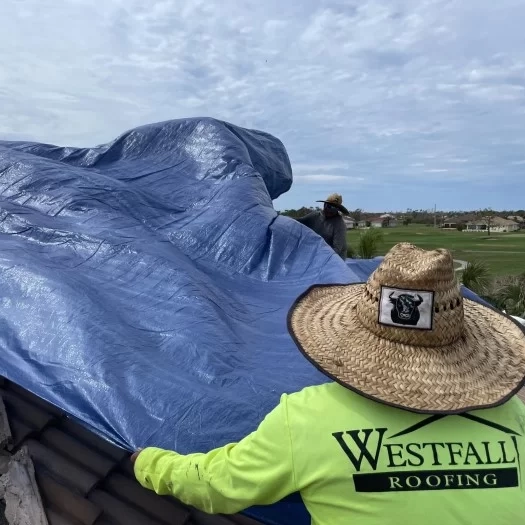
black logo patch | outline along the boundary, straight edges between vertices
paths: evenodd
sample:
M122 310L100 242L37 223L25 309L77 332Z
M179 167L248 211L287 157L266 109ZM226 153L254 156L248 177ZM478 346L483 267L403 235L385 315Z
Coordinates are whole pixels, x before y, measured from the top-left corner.
M421 290L414 290L400 289L389 287L382 287L379 308L379 323L384 325L410 329L431 330L433 326L434 300L434 292Z
M404 293L399 295L395 298L393 296L395 292L391 292L389 296L391 302L394 306L391 312L391 318L393 323L406 325L417 326L420 319L419 307L424 301L420 294L413 295Z

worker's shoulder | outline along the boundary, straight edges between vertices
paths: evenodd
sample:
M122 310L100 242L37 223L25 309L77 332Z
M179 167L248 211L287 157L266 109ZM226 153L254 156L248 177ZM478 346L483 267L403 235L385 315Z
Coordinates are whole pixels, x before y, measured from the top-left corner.
M299 391L286 396L288 405L312 405L318 403L323 403L329 400L334 401L340 400L346 403L354 394L350 391L337 383L331 381L324 384L306 387Z
M477 417L497 421L495 420L518 422L521 428L521 432L525 432L525 405L521 399L516 395L505 402L494 407L490 408L472 411L471 414Z
M321 210L312 210L302 217L312 217L321 216L323 215Z

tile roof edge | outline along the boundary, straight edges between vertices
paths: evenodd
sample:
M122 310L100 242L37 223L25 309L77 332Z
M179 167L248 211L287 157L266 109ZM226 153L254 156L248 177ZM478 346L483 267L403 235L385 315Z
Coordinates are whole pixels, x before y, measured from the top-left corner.
M22 446L22 449L14 455L9 458L8 470L0 479L0 497L5 500L6 507L5 516L10 525L49 525L38 485L36 481L34 465L26 448ZM21 507L24 511L20 512Z
M45 436L54 437L53 429L63 432L82 445L90 447L99 455L110 458L114 463L113 467L101 477L96 486L85 495L77 494L88 504L92 504L88 495L97 488L107 493L107 484L112 476L126 472L125 466L129 459L130 452L109 440L79 419L69 415L44 399L5 377L0 376L0 426L4 420L5 425L0 427L0 442L3 431L6 443L0 447L0 476L2 472L1 463L2 456L8 461L22 450L26 451L34 465L36 485L43 498L44 515L51 521L43 523L54 523L55 513L59 512L60 516L72 517L71 512L55 505L47 500L46 491L38 485L39 476L46 476L53 480L53 475L35 458L31 458L31 444L45 447L47 452L59 453L61 458L70 462L70 457L61 448L57 449L54 444L46 443ZM189 525L259 525L263 523L242 513L230 516L222 515L208 515L204 518L202 513L191 507L186 506L174 498L177 505L188 510L188 514L183 521ZM17 426L12 424L23 422L18 413L13 414L13 398L32 406L44 413L48 413L53 419L49 422L42 421L42 426L34 427L34 432L17 436ZM70 486L60 480L55 481L66 490L75 492ZM154 517L149 508L140 506L138 510ZM121 494L116 494L120 501L127 501ZM102 444L115 449L108 451ZM4 393L7 397L4 402ZM26 426L31 427L30 422Z

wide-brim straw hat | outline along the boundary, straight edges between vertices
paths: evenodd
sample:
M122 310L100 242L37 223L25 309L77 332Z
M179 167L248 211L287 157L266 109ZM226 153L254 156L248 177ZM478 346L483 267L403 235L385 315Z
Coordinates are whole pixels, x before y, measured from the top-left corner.
M323 202L321 203L329 204L337 209L344 214L346 215L350 214L349 213L348 209L341 203L343 202L342 197L340 194L335 193L330 195L325 199L327 200L319 200L315 202Z
M453 260L449 251L442 249L427 251L403 242L392 249L366 283L345 285L315 285L299 297L291 309L288 318L289 331L303 354L325 374L342 385L364 396L389 405L417 412L451 414L500 405L518 392L525 382L525 329L515 320L494 309L462 297L455 273Z

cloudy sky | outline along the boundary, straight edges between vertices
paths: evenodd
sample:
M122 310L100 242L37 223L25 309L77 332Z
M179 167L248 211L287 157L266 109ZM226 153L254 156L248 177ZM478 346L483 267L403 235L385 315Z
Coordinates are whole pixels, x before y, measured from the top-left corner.
M412 208L525 208L525 2L521 0L309 0L284 2L269 0L0 0L0 139L34 140L64 145L92 146L109 141L129 128L155 121L192 116L210 116L273 133L285 143L294 167L294 186L274 204L279 209L307 205L333 191L341 192L348 207L379 211Z

